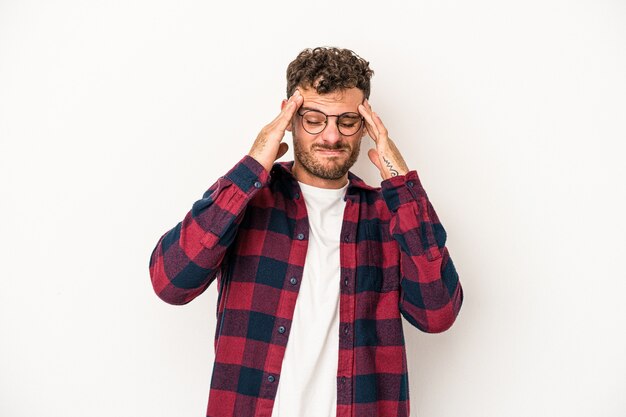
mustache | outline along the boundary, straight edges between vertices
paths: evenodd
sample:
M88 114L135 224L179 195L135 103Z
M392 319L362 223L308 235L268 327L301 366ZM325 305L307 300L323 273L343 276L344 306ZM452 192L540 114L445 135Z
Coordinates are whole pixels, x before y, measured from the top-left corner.
M312 147L313 150L317 149L322 150L349 150L350 148L349 146L340 144L328 146L322 145L317 145Z

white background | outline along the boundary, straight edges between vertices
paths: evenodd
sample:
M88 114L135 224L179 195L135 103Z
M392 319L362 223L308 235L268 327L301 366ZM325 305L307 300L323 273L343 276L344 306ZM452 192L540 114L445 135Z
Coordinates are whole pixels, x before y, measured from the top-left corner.
M626 92L626 2L614 0L439 1L371 2L358 1L270 2L147 1L0 0L0 417L201 416L205 413L213 355L216 287L185 307L168 306L154 295L148 276L148 258L160 235L180 221L196 199L248 151L259 129L276 115L285 92L285 67L305 46L336 45L352 49L370 61L375 73L371 99L411 168L417 169L449 236L448 244L467 297L455 327L440 335L426 335L406 325L413 417L626 416L625 188ZM372 142L366 138L355 172L374 185L380 181L365 155Z

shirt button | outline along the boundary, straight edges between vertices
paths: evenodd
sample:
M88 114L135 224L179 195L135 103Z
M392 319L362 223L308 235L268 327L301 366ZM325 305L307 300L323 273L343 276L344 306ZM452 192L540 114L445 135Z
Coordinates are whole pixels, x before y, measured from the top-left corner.
M296 198L294 199L299 199L300 198L300 194L299 193L295 193L294 197Z
M285 333L286 329L284 326L280 326L278 329L278 332L282 334Z
M408 181L407 184L409 187L413 187L414 185L413 181Z
M258 189L262 187L262 183L258 181L256 181L255 180L254 187Z
M344 240L345 242L349 242L350 240L350 236L348 233L346 236L345 234Z
M347 286L348 286L349 282L348 279L345 279L344 281L344 285Z
M346 380L346 378L347 377L343 376L341 378L341 384L345 384Z
M349 332L349 327L346 325L344 329L344 334L346 334L346 336Z
M297 236L298 241L299 240L303 240L304 239L304 235L303 233L299 233Z
M290 279L290 283L293 285L296 285L298 281L297 280L295 277L291 277Z
M268 377L268 381L271 383L273 383L275 381L275 377L273 375L269 375Z

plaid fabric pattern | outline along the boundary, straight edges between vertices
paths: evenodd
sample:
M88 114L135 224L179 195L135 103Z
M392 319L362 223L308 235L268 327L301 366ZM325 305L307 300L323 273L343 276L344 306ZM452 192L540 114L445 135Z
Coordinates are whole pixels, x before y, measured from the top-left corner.
M154 290L161 299L172 304L186 304L200 294L216 279L218 287L217 322L214 342L215 356L207 413L211 417L270 417L281 373L281 368L303 271L308 239L308 226L306 208L297 182L291 173L293 162L276 163L269 174L254 158L246 156L211 186L180 223L161 237L151 256L150 273ZM372 188L350 172L340 244L341 275L339 353L337 372L337 416L409 417L409 394L406 357L401 317L424 332L442 332L452 325L462 304L463 294L454 265L445 246L446 234L415 172L411 172L383 181L380 188Z

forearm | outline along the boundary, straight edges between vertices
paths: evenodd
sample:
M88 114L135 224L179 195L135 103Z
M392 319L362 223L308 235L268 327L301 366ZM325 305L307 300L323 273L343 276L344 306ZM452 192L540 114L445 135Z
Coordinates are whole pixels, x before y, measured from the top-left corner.
M391 211L390 231L398 243L400 249L401 293L400 309L405 318L416 327L426 332L440 332L449 328L456 319L463 300L463 293L456 270L445 245L446 233L437 216L419 180L416 171L410 171L407 175L392 178L383 182L383 194L388 207Z
M261 188L267 179L267 172L254 159L246 156L226 175L213 184L200 200L196 201L184 220L161 237L152 253L150 261L150 274L154 290L161 299L172 304L186 304L204 291L216 277L228 249L233 242L249 201Z

